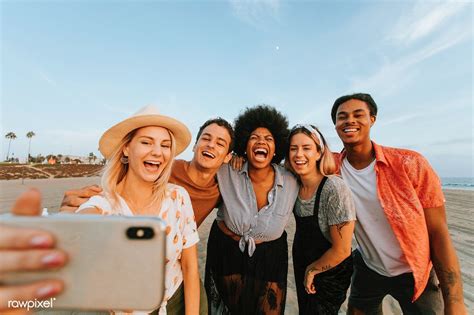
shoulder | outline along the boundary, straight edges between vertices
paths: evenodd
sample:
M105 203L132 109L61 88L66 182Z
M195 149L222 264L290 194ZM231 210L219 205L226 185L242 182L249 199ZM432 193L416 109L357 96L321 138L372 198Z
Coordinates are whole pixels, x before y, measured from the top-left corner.
M285 180L295 181L296 183L296 178L288 169L281 165L277 164L273 164L275 168L275 169L280 175Z
M327 178L326 185L329 187L337 187L346 186L346 185L343 179L338 175L328 175Z
M403 148L399 148L384 146L379 146L380 148L383 152L386 158L407 158L407 157L415 159L425 159L421 154L413 150Z
M217 173L217 175L221 175L221 176L229 173L230 172L234 171L230 165L229 163L225 163L223 164L222 164Z
M186 161L181 159L175 159L173 163L174 163L173 166L176 167L181 167L185 165Z
M179 159L175 159L173 162L172 169L172 175L176 175L177 173L181 174L184 169L185 165L187 162L183 160Z
M112 204L110 200L104 195L96 195L92 197L87 201L80 206L76 211L77 212L84 210L82 209L93 208L99 208L103 210L103 212L110 212L112 209Z
M338 175L329 175L323 188L323 192L329 193L333 193L342 194L349 193L350 191L347 185L342 178Z
M169 183L167 185L166 191L166 195L167 197L171 197L172 200L178 199L189 198L189 195L187 191L184 187L175 184Z
M109 199L104 195L95 195L89 199L88 203L92 204L103 205L111 205L111 203Z
M222 180L225 181L236 181L240 180L240 179L244 173L240 170L236 170L228 163L224 163L219 169L217 173L217 178ZM245 163L243 167L243 169L247 167Z
M380 146L385 158L390 164L394 164L403 165L411 170L429 167L429 163L425 157L421 154L413 150L401 148L389 147L384 146Z
M295 176L288 170L284 167L283 166L274 164L275 170L279 177L278 182L288 193L294 192L296 197L299 190L299 187L298 182Z

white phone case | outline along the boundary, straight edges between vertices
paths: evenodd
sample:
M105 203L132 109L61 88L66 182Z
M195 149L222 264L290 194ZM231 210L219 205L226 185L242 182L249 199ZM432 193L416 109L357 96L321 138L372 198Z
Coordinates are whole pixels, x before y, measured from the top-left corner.
M65 250L68 255L68 263L65 267L55 270L28 272L11 272L0 275L0 281L4 284L20 284L42 279L63 279L66 288L53 302L54 309L124 310L150 311L159 307L163 298L166 243L165 240L164 223L161 219L150 217L135 217L88 215L56 215L44 217L25 217L8 215L0 217L0 223L15 226L43 229L52 232L56 238L56 247ZM150 233L154 234L153 238L145 239L149 237Z

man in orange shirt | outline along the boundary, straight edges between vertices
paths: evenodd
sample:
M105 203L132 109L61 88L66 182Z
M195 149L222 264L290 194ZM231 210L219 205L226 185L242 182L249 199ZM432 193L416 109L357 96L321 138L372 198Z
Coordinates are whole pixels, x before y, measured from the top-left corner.
M357 220L355 232L358 247L354 254L354 271L348 309L348 314L382 314L381 307L383 299L388 293L398 301L404 314L443 313L442 299L444 300L444 314L466 314L463 298L461 275L458 260L447 228L444 198L441 188L440 180L424 157L413 151L381 146L371 141L370 130L376 121L377 105L369 94L353 94L338 98L333 105L331 115L337 132L344 145L344 150L337 156L340 174L351 189L356 207ZM440 283L442 298L438 287L435 274L432 270L433 266Z

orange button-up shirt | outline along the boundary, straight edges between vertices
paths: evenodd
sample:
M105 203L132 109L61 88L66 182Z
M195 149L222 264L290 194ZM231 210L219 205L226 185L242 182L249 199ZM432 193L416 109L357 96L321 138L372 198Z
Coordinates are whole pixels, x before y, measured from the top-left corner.
M376 160L375 167L378 198L390 225L401 247L403 253L413 273L414 279L414 291L413 302L421 295L426 286L431 268L429 237L423 209L443 206L445 201L440 180L426 159L420 154L410 150L386 147L378 145L372 141ZM335 154L339 170L346 155L345 151Z

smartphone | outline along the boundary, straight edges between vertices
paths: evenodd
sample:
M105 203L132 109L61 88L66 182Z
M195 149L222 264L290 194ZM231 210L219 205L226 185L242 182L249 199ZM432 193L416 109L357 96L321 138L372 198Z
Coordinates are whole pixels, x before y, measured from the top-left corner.
M5 215L0 218L0 223L15 226L41 229L52 232L56 239L56 247L68 253L68 264L56 270L11 272L0 275L0 282L6 285L21 284L43 279L62 279L66 289L51 302L54 309L102 310L126 310L151 311L159 307L162 301L164 292L165 249L165 224L160 218L89 215L69 215L64 214L42 217Z

